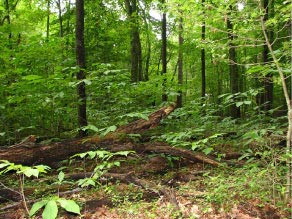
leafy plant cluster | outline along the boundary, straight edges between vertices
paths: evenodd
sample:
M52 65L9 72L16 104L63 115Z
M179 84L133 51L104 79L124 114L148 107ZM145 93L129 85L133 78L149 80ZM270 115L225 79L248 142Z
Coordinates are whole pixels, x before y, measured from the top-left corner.
M29 178L33 177L38 178L40 174L44 175L51 169L49 166L43 165L31 166L33 167L12 163L6 160L0 160L0 177L9 172L12 172L19 177L20 188L20 192L27 214L31 217L37 214L38 211L43 208L42 217L45 219L53 219L57 218L58 212L58 205L66 211L76 214L81 215L79 206L74 200L70 200L63 198L59 196L59 188L58 191L58 195L53 195L49 197L42 198L41 200L34 203L30 209L28 207L26 196L24 192L25 181L25 177ZM71 157L70 163L74 162L77 158L86 159L94 160L97 162L91 176L77 181L76 184L81 187L86 187L90 186L96 187L100 185L98 182L101 176L114 166L120 166L121 160L110 161L112 158L126 156L135 152L131 151L122 151L114 153L107 151L97 150L99 151L89 151L85 153L77 154ZM62 184L66 183L65 179L65 175L63 171L60 171L57 180L54 184L61 186ZM99 158L102 162L100 164L98 161ZM66 167L62 167L63 170Z

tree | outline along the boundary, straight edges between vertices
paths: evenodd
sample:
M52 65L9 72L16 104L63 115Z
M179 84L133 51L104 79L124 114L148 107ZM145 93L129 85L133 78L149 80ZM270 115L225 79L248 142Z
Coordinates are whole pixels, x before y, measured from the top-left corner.
M183 40L184 42L183 35L183 23L182 12L180 11L181 16L179 18L179 35L178 39L179 43L178 60L178 83L179 89L178 93L179 93L177 97L177 107L182 107L182 92L181 87L183 84Z
M142 53L140 36L139 29L138 9L138 5L137 0L125 0L125 4L129 21L129 22L131 26L131 81L134 82L142 81L143 80L142 61Z
M56 2L58 10L58 15L59 23L60 27L59 36L62 37L64 36L63 25L62 10L61 4L61 0L57 0Z
M263 104L263 110L266 111L272 109L273 103L273 74L271 73L267 73L263 78L263 86L264 90L262 94L261 95L261 104ZM269 17L271 13L269 9L270 8L272 8L274 3L273 0L269 2L269 0L263 0L263 8L265 12L264 17L264 22L268 21ZM268 62L272 60L269 56L269 49L266 43L263 46L262 59L264 65L268 64ZM273 41L273 31L269 31L267 32L269 39L269 41Z
M204 98L205 98L206 94L206 71L205 54L205 48L202 48L201 51L201 75L202 79L201 84L201 97ZM203 44L205 40L206 26L205 18L203 18L201 34L201 39ZM205 0L202 0L203 14L204 16L205 12Z
M228 37L229 43L228 42L229 48L229 65L230 85L230 89L232 94L234 95L238 93L239 91L239 76L236 57L236 51L233 42L234 38L233 31L233 25L231 20L230 17L233 10L233 8L230 4L229 9L229 15L228 15L226 20L228 33ZM234 118L240 118L240 108L235 105L237 104L233 103L230 108L230 115Z
M162 75L164 75L163 86L162 84L163 88L162 101L167 101L168 98L166 92L166 82L167 64L167 28L167 24L165 6L165 0L161 0L161 3L163 8L161 33L162 43L161 50L162 68Z
M50 29L50 0L47 0L47 14L46 29L46 37L47 41L49 41Z
M86 78L85 75L85 67L86 69L85 60L85 55L84 34L84 1L82 0L76 0L76 60L78 68L77 76L77 80L79 80L79 82L77 86L77 91L79 100L78 101L78 115L79 133L79 137L83 137L87 135L87 131L83 130L82 131L82 127L87 126L86 104L86 91L84 79Z

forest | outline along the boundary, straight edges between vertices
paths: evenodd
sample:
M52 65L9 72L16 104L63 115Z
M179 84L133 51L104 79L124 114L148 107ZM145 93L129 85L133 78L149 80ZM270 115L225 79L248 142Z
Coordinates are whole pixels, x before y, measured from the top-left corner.
M97 0L93 1L77 0L0 0L0 219L111 218L147 219L151 218L164 219L196 218L209 219L292 219L292 17L292 0Z

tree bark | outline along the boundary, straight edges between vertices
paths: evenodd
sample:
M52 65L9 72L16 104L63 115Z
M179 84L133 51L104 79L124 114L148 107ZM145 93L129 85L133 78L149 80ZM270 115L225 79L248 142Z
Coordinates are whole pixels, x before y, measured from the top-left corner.
M46 30L46 38L48 42L49 40L50 26L50 0L47 0L47 15Z
M204 102L204 98L206 97L206 73L205 68L206 70L205 55L205 50L203 47L201 50L201 79L202 77L201 86L201 96ZM203 44L205 40L205 35L206 29L205 24L206 26L205 18L202 19L204 19L202 23L201 38ZM203 14L204 16L205 14L205 0L202 0Z
M27 165L38 164L47 164L49 165L62 160L66 159L75 154L85 152L91 150L96 150L97 145L114 145L115 142L119 142L118 147L121 151L125 138L126 134L137 133L142 133L147 130L152 129L158 126L161 120L168 116L171 112L175 110L176 105L170 105L162 108L149 115L148 120L140 119L123 126L119 127L115 132L110 133L104 137L94 136L83 138L67 141L47 145L33 144L28 141L16 145L12 147L4 148L0 149L0 160L9 160L10 162L23 164Z
M230 89L232 94L235 94L239 92L239 78L238 67L236 63L236 51L234 46L233 43L234 38L233 33L233 25L231 19L230 21L230 17L228 17L227 20L228 39L229 41L229 64L230 84ZM240 108L235 105L237 104L233 103L230 108L230 113L231 117L236 118L240 118ZM231 5L229 8L230 12L231 14L233 10L233 9Z
M164 102L166 102L168 98L166 92L166 83L167 63L167 34L166 36L167 30L167 25L165 7L165 0L161 0L162 5L163 7L162 24L162 29L161 33L162 39L161 56L162 62L162 74L164 77L162 87L163 87L162 100Z
M289 95L288 88L283 70L275 54L266 31L266 25L264 17L262 17L261 20L261 24L262 30L266 43L267 46L271 55L273 62L275 65L280 76L284 95L288 112L287 114L288 120L288 129L286 139L286 153L287 155L291 155L292 149L292 101ZM286 191L285 198L287 203L291 200L292 196L292 158L288 156L286 161L287 165L287 169L286 180L287 178L286 187Z
M10 49L12 49L11 40L12 36L11 27L10 28L11 24L10 9L10 7L9 0L5 0L5 8L7 13L6 17L9 29L8 41Z
M138 7L137 0L125 0L125 5L127 12L128 17L131 27L131 81L134 82L142 81L143 79L142 58L142 52L140 36L139 30L138 11Z
M182 90L181 88L183 84L183 41L184 43L183 34L183 23L182 12L181 12L179 20L179 43L178 60L178 84L179 88L178 92L179 94L177 97L177 107L182 107Z
M272 73L268 73L264 78L263 81L263 85L264 89L262 100L262 104L264 104L262 108L265 112L270 111L268 110L272 109L273 103L273 77ZM269 5L269 0L263 0L263 5L265 12L263 19L264 17L264 22L266 22L269 18L270 14ZM263 47L263 63L266 64L270 61L271 61L271 58L269 56L269 50L267 45L265 44ZM272 42L273 40L273 31L268 31L268 36L270 41ZM272 7L273 2L270 2Z
M85 60L85 55L84 34L84 1L82 0L76 0L76 59L79 70L77 74L77 80L79 80L79 82L77 87L78 99L79 97L78 104L78 115L79 133L79 137L84 137L87 135L87 131L82 130L81 128L85 126L87 126L86 103L86 92L85 83L82 81L86 78L85 75L85 67L86 69Z
M62 37L64 36L63 25L62 11L61 4L61 0L57 0L56 5L57 3L58 11L59 25L60 25L59 36Z

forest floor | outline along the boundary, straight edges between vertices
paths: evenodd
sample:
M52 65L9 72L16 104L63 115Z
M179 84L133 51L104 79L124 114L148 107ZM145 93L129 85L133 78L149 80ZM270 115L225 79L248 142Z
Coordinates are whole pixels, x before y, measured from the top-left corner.
M285 124L280 120L273 120L266 122L266 118L252 118L241 123L228 119L220 120L216 117L196 117L192 118L182 113L175 116L176 111L158 127L141 134L128 134L111 148L107 145L98 143L94 144L95 152L87 152L78 154L75 158L56 163L51 170L37 178L29 177L24 177L23 172L28 170L0 172L0 219L28 219L27 212L35 203L44 200L56 200L60 197L69 200L74 200L80 207L82 215L74 215L59 207L57 218L64 218L104 219L109 218L132 219L174 219L185 218L194 219L198 218L207 219L292 219L292 200L288 203L284 201L287 168L285 162ZM204 155L213 155L214 163L204 159L190 159L189 153L197 156L198 152ZM32 219L40 219L44 210L43 204ZM146 144L168 149L158 151L156 147L150 150L146 150ZM26 211L22 199L22 185L28 209ZM145 127L150 127L146 121L137 120ZM177 155L173 152L172 147L181 151ZM56 145L60 146L66 146L68 140ZM182 156L181 149L187 151L186 156ZM46 218L56 218L47 214ZM138 123L130 123L136 127ZM29 174L36 173L29 170Z
M76 173L81 173L92 168L96 164L92 161L75 161L62 170L65 174L65 179L61 185L54 184L58 177L58 171L52 170L49 175L43 176L37 179L25 179L25 191L27 202L54 195L66 191L70 193L62 195L63 198L75 200L81 207L82 216L73 215L59 209L59 218L83 218L87 219L118 218L141 219L158 218L162 219L175 218L208 218L225 219L229 218L246 219L278 219L291 218L289 211L289 206L280 205L276 206L277 200L263 200L267 197L264 190L252 191L257 188L254 184L262 185L264 175L260 176L262 169L254 169L254 179L246 173L246 167L213 167L199 163L193 163L174 157L168 157L163 154L131 154L121 160L121 166L110 169L109 174L131 174L132 178L143 180L148 185L142 186L135 184L135 180L131 183L126 183L116 180L106 179L102 177L99 186L90 186L74 192L76 188ZM7 209L0 214L0 218L26 218L24 209L22 205L15 205L6 202L0 208L11 204L13 208ZM17 177L12 174L1 180L1 184L15 190L19 188ZM167 188L173 195L168 197L161 193L159 188ZM36 218L41 218L41 210ZM172 197L175 201L168 199ZM249 170L253 167L249 166Z

